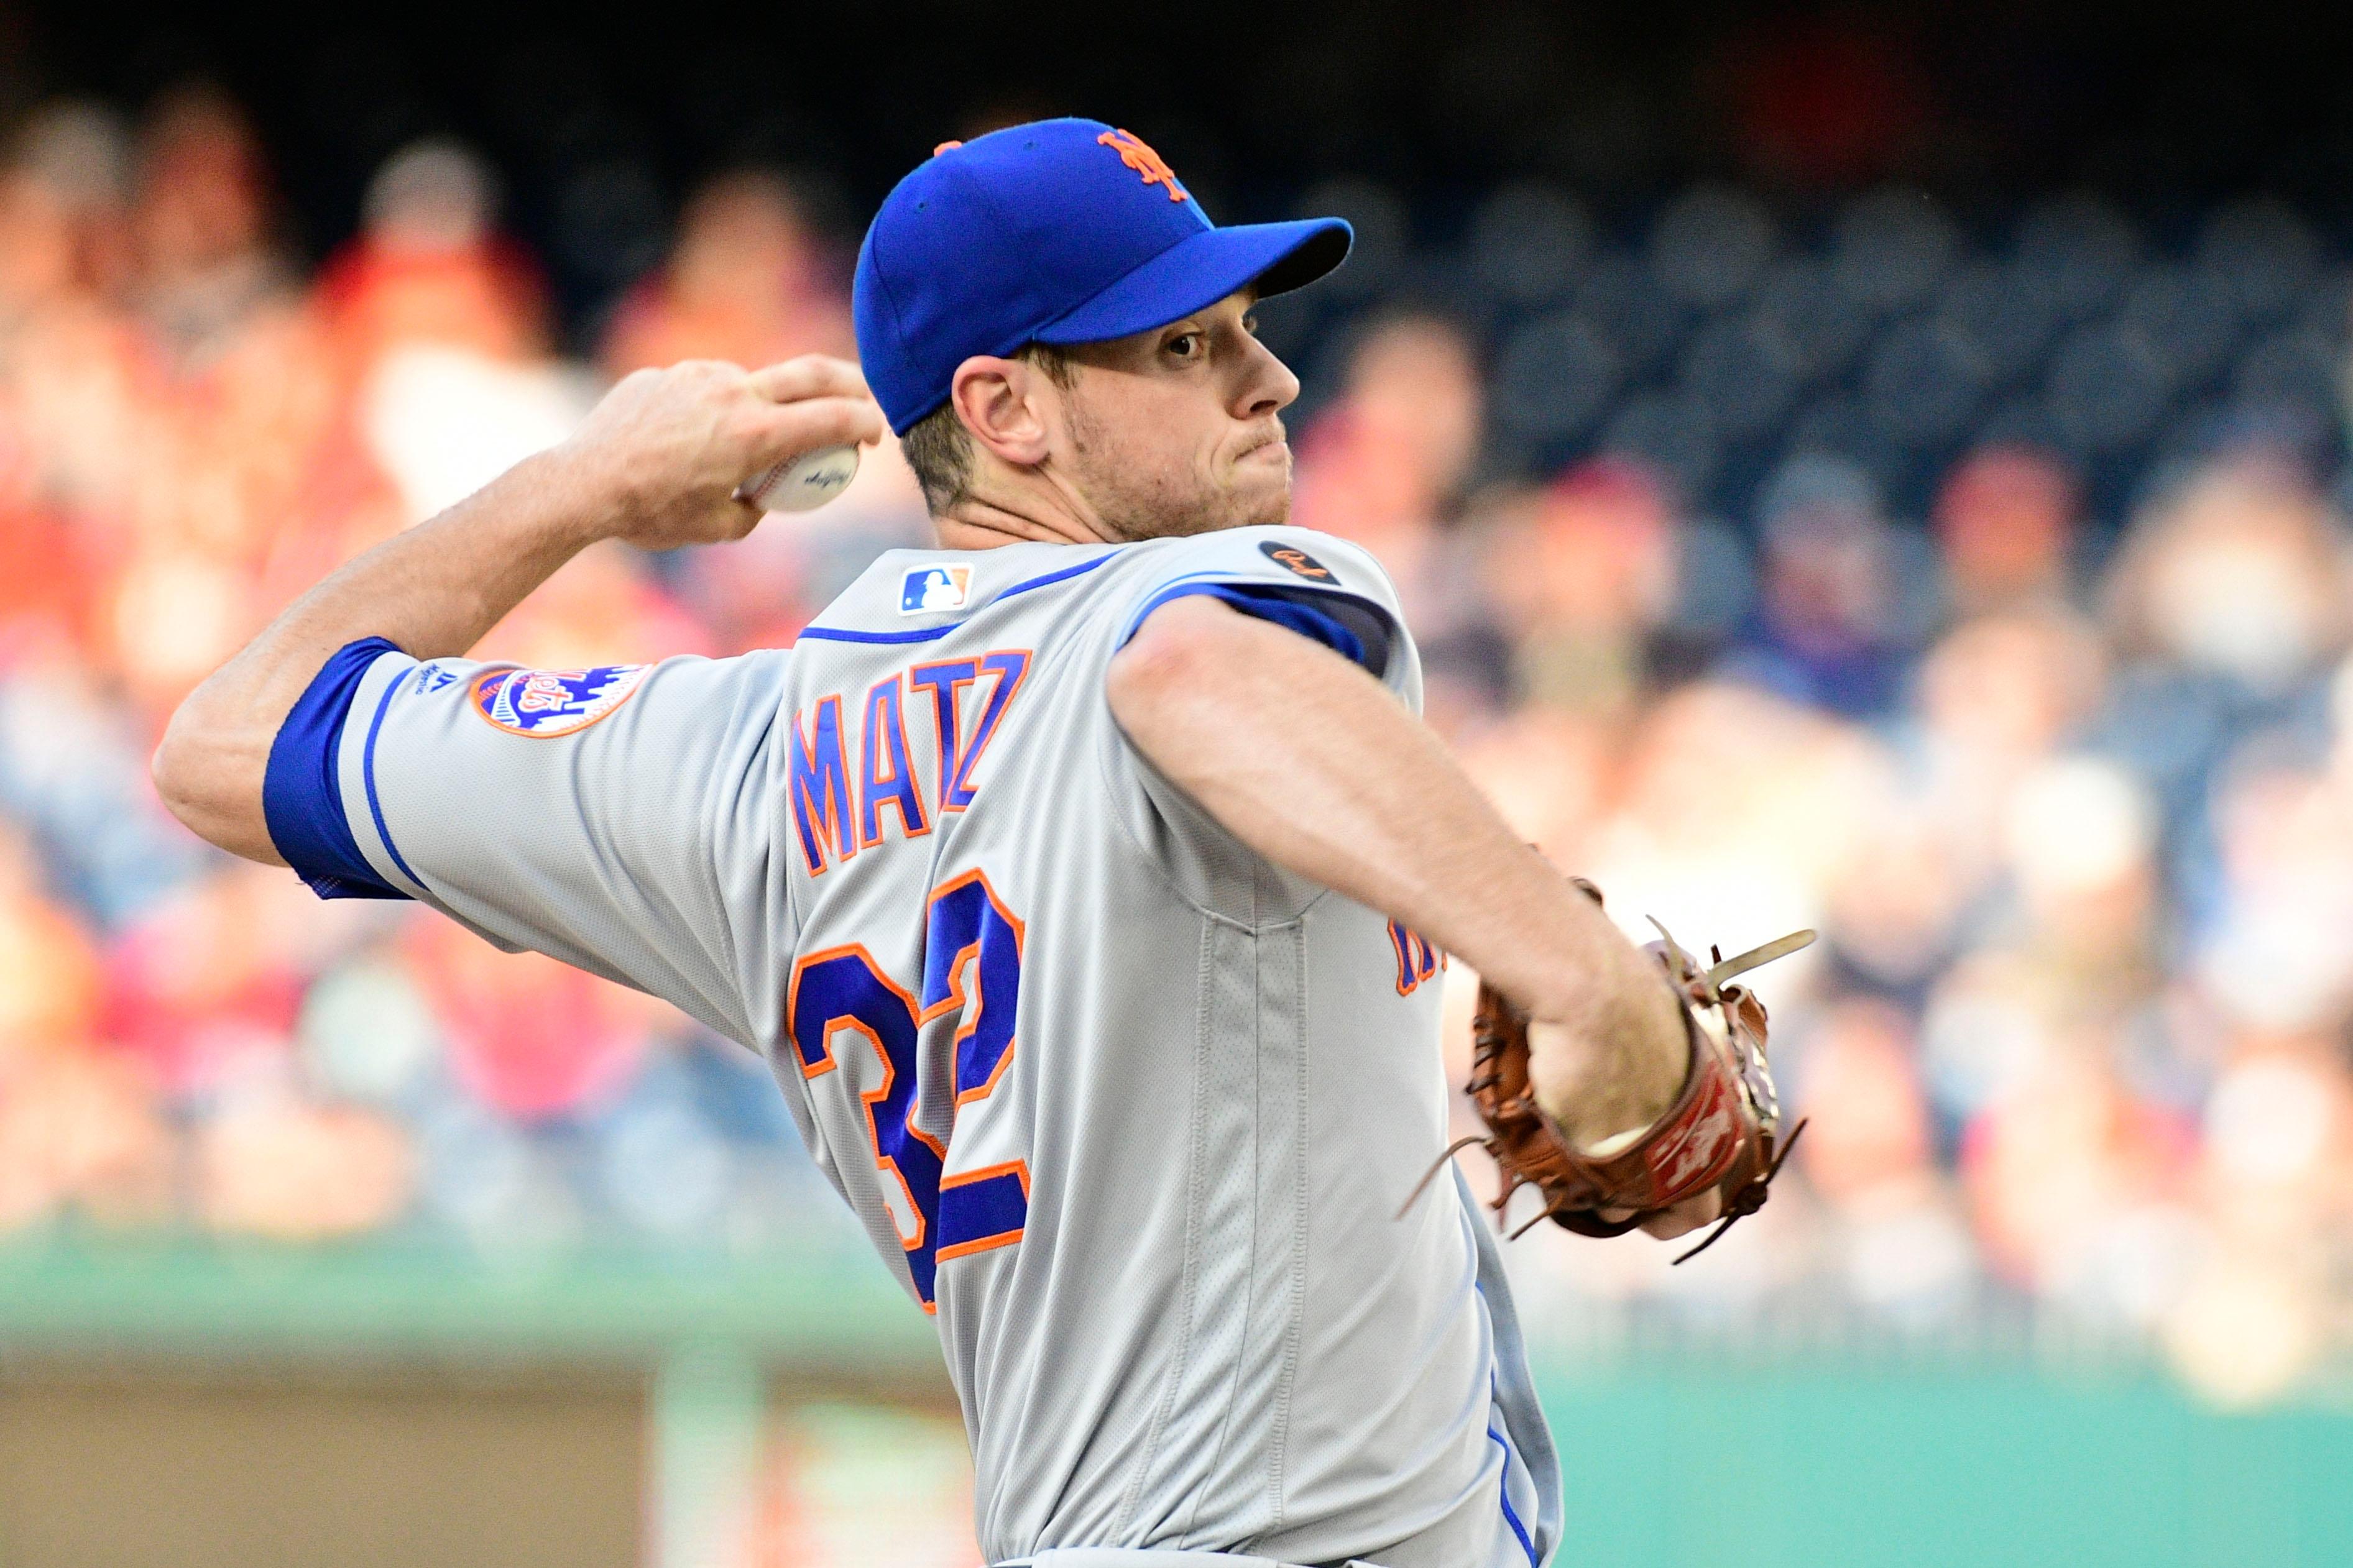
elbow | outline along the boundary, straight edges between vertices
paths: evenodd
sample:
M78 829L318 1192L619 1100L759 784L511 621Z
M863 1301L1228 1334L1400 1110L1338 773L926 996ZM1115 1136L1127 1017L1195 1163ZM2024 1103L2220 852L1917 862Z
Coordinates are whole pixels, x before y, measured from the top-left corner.
M199 745L188 719L188 703L185 701L174 713L150 760L150 776L162 804L180 821L188 825L194 806L195 780L197 771L196 754Z
M205 694L201 689L185 700L173 716L151 759L150 774L160 801L178 821L208 843L247 858L281 865L263 818L261 766L266 765L267 745L258 751L208 712Z
M195 696L185 700L173 714L150 762L150 775L162 804L182 823L203 836L206 811L209 745Z

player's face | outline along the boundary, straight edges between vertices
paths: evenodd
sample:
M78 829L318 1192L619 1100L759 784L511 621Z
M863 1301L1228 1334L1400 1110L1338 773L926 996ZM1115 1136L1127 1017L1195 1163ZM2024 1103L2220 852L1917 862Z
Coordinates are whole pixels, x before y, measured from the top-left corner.
M1251 295L1246 290L1156 330L1109 342L1075 345L1069 353L1076 374L1061 396L1064 412L1056 457L1105 527L1117 537L1134 539L1199 533L1240 526L1283 522L1290 508L1292 460L1280 412L1299 395L1299 380L1255 336Z

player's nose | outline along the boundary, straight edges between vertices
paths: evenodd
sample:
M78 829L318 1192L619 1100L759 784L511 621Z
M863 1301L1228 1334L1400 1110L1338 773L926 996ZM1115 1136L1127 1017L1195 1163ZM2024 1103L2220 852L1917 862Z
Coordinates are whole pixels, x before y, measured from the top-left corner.
M1264 417L1278 413L1296 400L1302 388L1298 378L1280 358L1255 338L1250 338L1246 365L1235 412L1243 418Z

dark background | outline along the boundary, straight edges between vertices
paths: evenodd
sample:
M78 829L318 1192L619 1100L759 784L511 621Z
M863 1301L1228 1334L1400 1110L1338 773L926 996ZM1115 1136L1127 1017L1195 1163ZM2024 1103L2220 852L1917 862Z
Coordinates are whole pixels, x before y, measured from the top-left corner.
M557 27L448 5L375 9L38 5L0 11L0 110L58 92L96 94L127 108L192 79L217 81L251 111L276 157L296 241L315 257L352 230L367 175L420 134L455 133L487 152L509 176L511 225L558 264L574 310L592 309L616 272L651 261L678 195L694 174L732 162L780 163L824 172L843 224L855 226L892 182L942 139L1008 120L1064 111L1113 120L1153 140L1223 219L1265 216L1333 174L1367 174L1409 190L1418 227L1442 239L1481 190L1514 175L1561 178L1608 217L1637 225L1661 193L1697 176L1761 185L1799 222L1843 193L1890 178L1926 186L1966 219L1992 224L2027 192L2084 185L2112 195L2160 232L2212 195L2265 191L2340 224L2353 186L2353 111L2341 20L2277 6L1935 3L1898 7L1532 4L1239 5L1220 0L1173 11L1050 4L997 6L586 7Z

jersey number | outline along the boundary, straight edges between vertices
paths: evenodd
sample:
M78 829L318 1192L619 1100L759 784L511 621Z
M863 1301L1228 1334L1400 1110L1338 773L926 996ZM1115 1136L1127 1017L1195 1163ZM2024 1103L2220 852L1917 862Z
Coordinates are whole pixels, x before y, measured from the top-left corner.
M1014 1161L951 1174L944 1171L955 1118L963 1106L990 1094L1013 1058L1024 930L977 869L941 885L929 899L921 999L896 984L861 944L813 952L796 963L788 997L787 1018L805 1077L813 1079L835 1069L834 1040L849 1034L870 1046L881 1064L879 1085L861 1093L879 1169L904 1199L891 1205L914 1284L926 1311L934 1310L936 1266L955 1258L1018 1242L1026 1224L1029 1176L1026 1162ZM952 1038L953 1096L944 1133L936 1137L917 1122L925 1100L917 1063L922 1029L943 1019L961 1019Z

